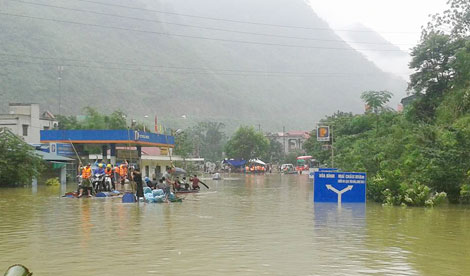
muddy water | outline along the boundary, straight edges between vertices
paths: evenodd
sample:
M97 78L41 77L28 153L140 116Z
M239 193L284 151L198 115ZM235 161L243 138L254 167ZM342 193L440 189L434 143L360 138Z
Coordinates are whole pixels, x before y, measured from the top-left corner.
M432 209L383 207L376 204L356 205L312 204L312 185L306 176L289 175L283 176L275 174L266 176L231 175L232 179L220 181L204 181L212 188L195 195L187 195L183 203L163 204L122 204L119 199L69 199L59 197L64 189L42 187L36 188L0 189L0 275L10 264L21 263L32 269L35 276L48 275L301 275L470 275L470 209L454 206L446 206Z

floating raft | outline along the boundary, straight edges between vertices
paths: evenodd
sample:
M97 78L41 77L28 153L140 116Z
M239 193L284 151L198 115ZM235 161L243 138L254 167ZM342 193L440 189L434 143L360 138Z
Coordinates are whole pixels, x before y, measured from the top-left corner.
M95 197L99 198L110 197L117 197L122 196L122 193L118 191L115 191L111 192L102 192L96 193ZM78 198L79 193L75 191L76 192L69 192L67 193L63 196L61 197L72 198ZM83 197L85 197L88 195L85 193L84 192Z
M198 193L201 191L199 190L183 190L181 191L176 191L175 194L185 194Z

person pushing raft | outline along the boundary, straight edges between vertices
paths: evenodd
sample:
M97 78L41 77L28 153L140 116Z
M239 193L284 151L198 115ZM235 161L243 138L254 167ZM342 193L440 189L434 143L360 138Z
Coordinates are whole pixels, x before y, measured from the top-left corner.
M192 183L192 190L200 190L200 188L199 184L200 180L198 179L197 175L194 175L194 176L190 178L190 180Z
M91 183L90 179L92 174L91 164L89 163L88 162L87 166L82 169L82 182L78 197L80 197L79 198L83 196L83 190L86 189L88 194L88 197L91 197Z

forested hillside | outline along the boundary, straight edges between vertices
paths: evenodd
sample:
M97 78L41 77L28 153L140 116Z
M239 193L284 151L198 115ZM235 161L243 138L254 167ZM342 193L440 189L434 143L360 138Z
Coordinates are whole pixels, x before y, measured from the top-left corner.
M260 124L264 130L279 130L283 127L312 129L314 122L323 116L336 110L360 112L364 109L358 95L364 90L387 89L399 97L405 94L406 83L395 76L384 73L360 54L339 39L303 0L202 0L194 1L172 0L101 1L69 0L2 0L0 4L0 92L3 104L0 108L5 109L8 102L37 102L56 113L61 98L61 114L79 113L84 106L96 107L104 112L118 108L137 118L157 114L163 122L177 126L182 125L181 114L188 118L184 123L206 120L225 122L229 131L240 124ZM240 21L266 24L249 24L236 22ZM63 71L59 74L58 66L63 66ZM61 89L58 79L61 75Z

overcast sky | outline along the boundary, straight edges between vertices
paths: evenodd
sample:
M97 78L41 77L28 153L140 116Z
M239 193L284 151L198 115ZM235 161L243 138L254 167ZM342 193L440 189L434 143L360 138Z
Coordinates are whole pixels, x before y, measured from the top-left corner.
M445 0L310 0L312 6L317 14L329 23L332 28L337 29L346 28L352 24L357 23L361 23L378 32L389 41L395 44L416 44L419 40L421 26L426 25L429 20L429 15L442 12L448 7ZM407 45L397 45L402 49L406 50L412 47ZM389 33L391 32L407 32L405 33Z

